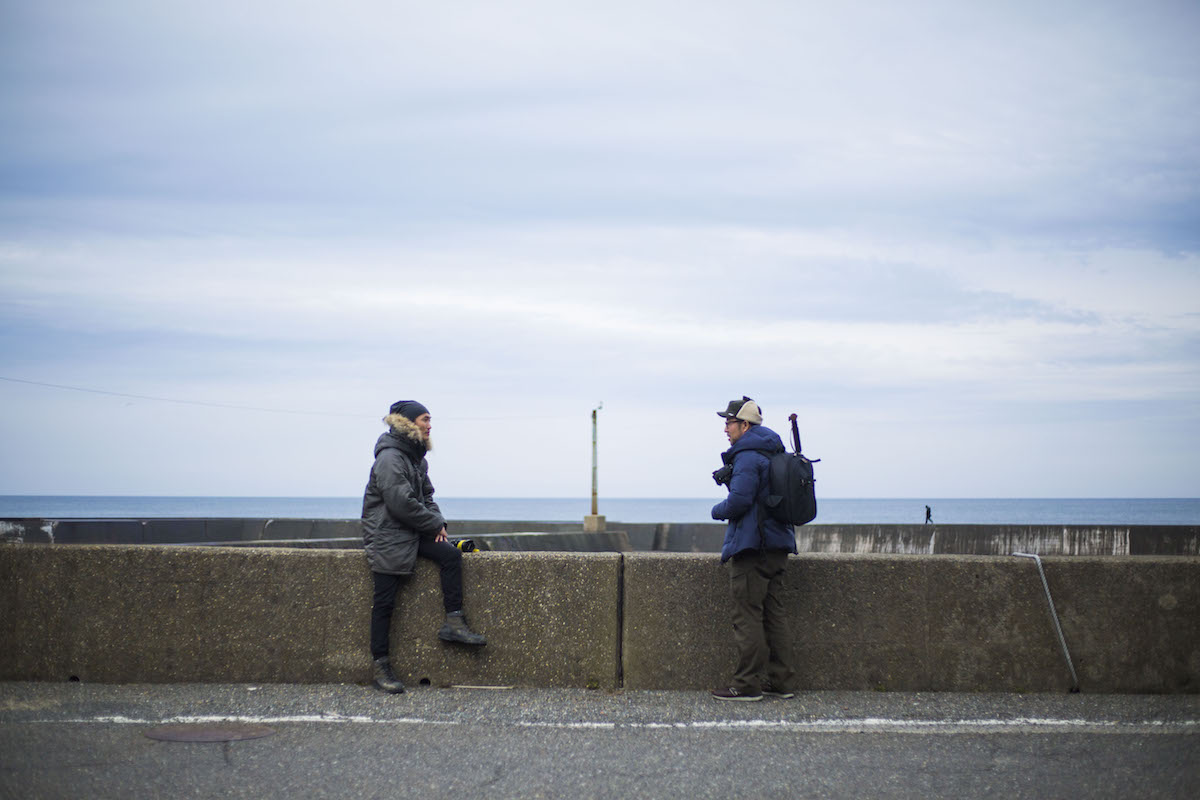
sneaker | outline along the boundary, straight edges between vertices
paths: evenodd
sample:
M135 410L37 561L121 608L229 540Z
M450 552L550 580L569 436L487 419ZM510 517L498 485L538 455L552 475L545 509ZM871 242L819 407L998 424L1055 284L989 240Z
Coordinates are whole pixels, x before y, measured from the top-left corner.
M719 700L739 701L746 702L761 701L763 697L762 692L750 690L741 690L734 687L714 689L711 693L713 697Z
M786 689L782 689L771 685L763 686L762 693L765 695L777 697L784 699L790 699L796 696L794 692Z

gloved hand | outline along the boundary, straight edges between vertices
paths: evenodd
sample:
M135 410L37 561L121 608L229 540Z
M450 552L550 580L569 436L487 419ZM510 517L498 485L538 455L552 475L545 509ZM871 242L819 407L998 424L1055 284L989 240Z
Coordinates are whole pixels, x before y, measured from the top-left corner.
M733 470L732 465L726 465L721 468L713 472L712 476L717 485L727 485L732 478Z

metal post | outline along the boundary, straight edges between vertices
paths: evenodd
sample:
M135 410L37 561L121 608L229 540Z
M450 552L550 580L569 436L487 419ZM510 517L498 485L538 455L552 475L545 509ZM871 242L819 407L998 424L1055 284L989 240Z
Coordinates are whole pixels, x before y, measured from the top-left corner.
M592 533L605 532L605 518L598 513L597 427L598 413L603 407L602 401L592 412L592 490L591 515L585 516L583 527L585 533Z
M597 431L598 411L603 407L601 402L598 407L592 410L592 480L591 513L594 516L598 515L598 477L597 454Z

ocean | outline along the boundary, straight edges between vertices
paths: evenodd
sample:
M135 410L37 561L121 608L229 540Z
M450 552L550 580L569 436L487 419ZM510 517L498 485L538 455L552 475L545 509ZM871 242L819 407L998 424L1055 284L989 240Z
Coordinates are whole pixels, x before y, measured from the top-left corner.
M923 524L925 506L930 505L934 524L1083 525L1200 525L1200 498L986 498L870 499L819 498L817 524ZM361 497L141 497L101 496L6 496L0 496L0 518L242 518L351 519L360 516ZM590 512L591 498L436 498L448 520L499 520L552 522L577 522ZM720 498L600 498L599 511L609 523L712 522L709 509Z

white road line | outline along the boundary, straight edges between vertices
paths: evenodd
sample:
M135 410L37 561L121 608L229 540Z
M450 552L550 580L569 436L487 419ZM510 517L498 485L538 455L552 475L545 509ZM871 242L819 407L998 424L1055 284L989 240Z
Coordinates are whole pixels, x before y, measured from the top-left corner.
M867 717L854 719L779 720L723 720L674 722L548 721L526 721L500 722L496 725L539 729L590 730L754 731L808 733L914 733L937 734L980 733L1069 733L1105 734L1200 734L1200 720L1148 720L1129 722L1077 719L1036 718L923 720ZM255 724L326 723L330 724L458 726L467 727L490 724L485 721L438 720L415 717L395 717L383 718L329 714L276 716L220 715L163 717L155 719L126 717L118 715L75 718L13 721L9 724L98 724L143 725L236 723Z

